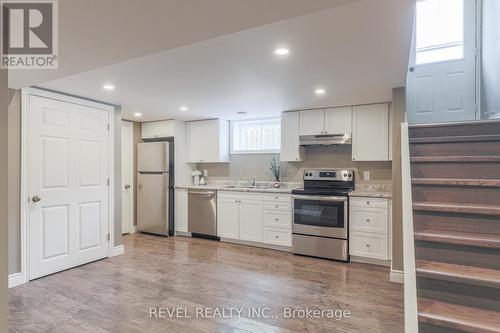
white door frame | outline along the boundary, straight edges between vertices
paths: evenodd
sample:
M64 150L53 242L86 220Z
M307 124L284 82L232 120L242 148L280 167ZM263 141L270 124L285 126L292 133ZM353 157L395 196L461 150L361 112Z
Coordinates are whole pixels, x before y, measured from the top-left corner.
M20 237L21 245L21 274L23 283L29 282L29 252L29 195L30 191L29 186L29 136L28 127L30 107L29 101L31 96L37 96L60 101L89 107L102 110L108 112L109 126L109 153L111 157L109 161L109 177L110 181L108 195L109 215L108 230L110 237L108 248L108 257L112 257L114 245L114 208L115 204L114 191L115 178L114 173L114 106L46 90L35 88L23 88L21 94L21 188L21 213Z

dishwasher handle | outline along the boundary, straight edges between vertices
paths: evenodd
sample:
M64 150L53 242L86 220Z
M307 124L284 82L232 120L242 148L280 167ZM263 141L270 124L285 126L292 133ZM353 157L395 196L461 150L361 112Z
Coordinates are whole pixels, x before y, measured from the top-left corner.
M190 191L187 193L197 195L209 196L213 196L217 193L214 191Z

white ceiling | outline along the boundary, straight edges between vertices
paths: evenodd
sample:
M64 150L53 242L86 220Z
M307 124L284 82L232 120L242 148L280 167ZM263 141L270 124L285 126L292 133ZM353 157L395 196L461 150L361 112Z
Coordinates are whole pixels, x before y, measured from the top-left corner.
M414 0L358 0L346 5L283 21L254 28L118 63L72 76L65 75L111 63L113 59L124 60L113 54L114 42L108 42L101 56L101 49L93 47L91 52L86 51L86 57L98 57L96 61L88 60L79 70L72 65L56 80L44 83L38 78L31 79L39 86L112 103L122 105L125 118L138 120L132 116L134 112L143 112L142 121L172 118L193 119L217 117L235 120L237 111L246 111L251 118L276 115L283 110L390 101L392 88L404 86L411 38L412 16ZM117 50L123 50L129 58L134 52L127 49L144 43L132 38L125 45L118 43ZM277 46L287 46L292 51L288 57L278 58L272 52ZM107 81L117 85L114 92L103 91L101 85ZM327 93L319 98L313 93L317 87L324 87ZM14 76L12 83L25 84L22 78ZM178 110L181 105L189 106L189 110L184 112ZM320 0L291 2L315 3ZM255 2L258 3L273 3L278 0ZM343 2L329 0L330 4ZM250 2L236 1L241 5ZM210 27L208 20L204 26Z
M346 4L358 0L180 0L60 0L58 8L59 28L59 70L12 70L9 77L9 86L14 89L41 83L109 65L122 61L191 44L232 33Z

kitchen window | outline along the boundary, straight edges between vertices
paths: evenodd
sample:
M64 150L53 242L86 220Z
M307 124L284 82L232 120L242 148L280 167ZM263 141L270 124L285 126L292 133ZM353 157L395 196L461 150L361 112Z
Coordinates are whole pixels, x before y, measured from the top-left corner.
M281 126L280 117L274 118L251 120L243 120L231 121L231 154L248 154L271 153L280 153Z

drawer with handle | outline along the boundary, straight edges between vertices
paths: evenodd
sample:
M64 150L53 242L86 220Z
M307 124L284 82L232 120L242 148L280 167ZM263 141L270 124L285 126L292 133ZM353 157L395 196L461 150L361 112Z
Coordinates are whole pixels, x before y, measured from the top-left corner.
M291 195L289 194L279 194L269 193L265 193L263 196L264 201L269 202L286 202L290 203L291 201Z
M389 204L387 199L374 198L356 197L351 197L350 200L350 206L354 207L371 208L388 208Z
M264 229L264 243L282 246L290 247L292 244L292 234L291 230L266 227Z
M388 227L389 223L388 218L388 213L386 209L367 209L355 207L350 210L350 230L382 233L386 234L388 231Z
M388 260L388 239L387 235L365 233L359 232L350 232L350 255L384 260Z
M271 227L291 229L292 225L291 218L291 213L286 211L266 210L264 210L264 226Z
M276 210L291 211L291 202L273 202L265 201L264 199L264 209L272 210Z

